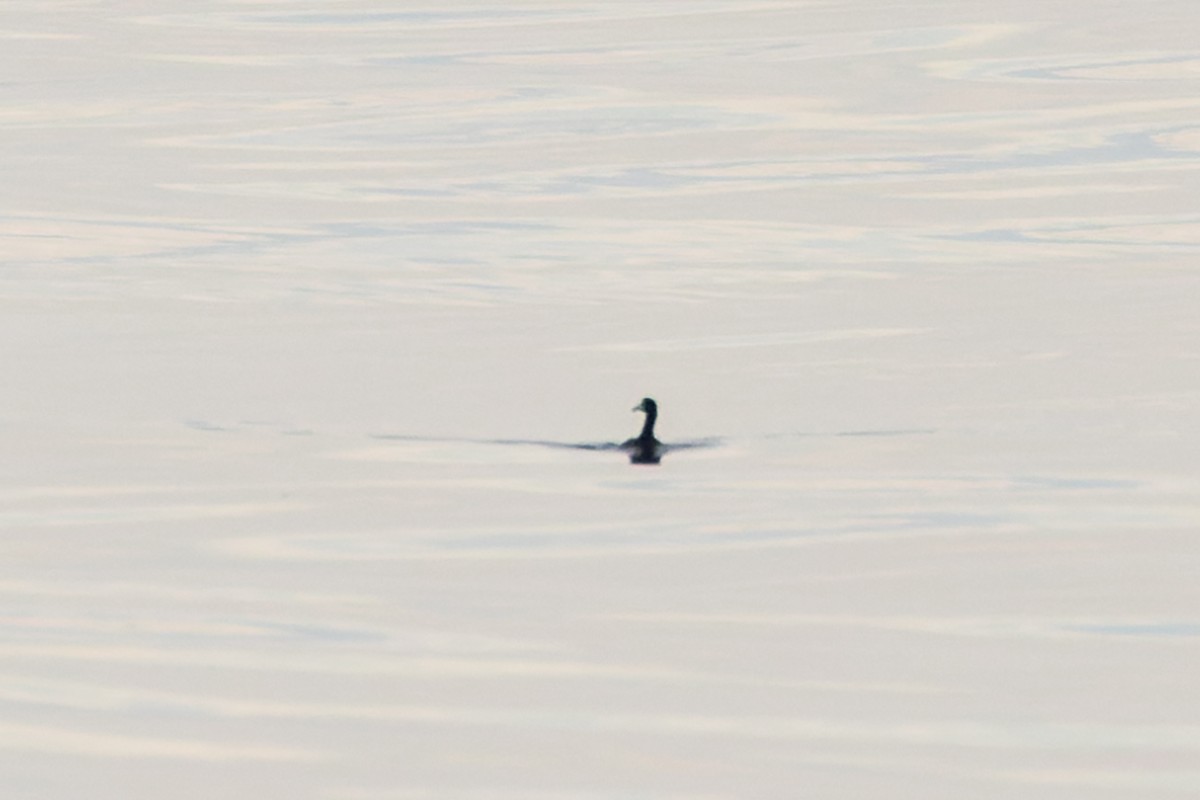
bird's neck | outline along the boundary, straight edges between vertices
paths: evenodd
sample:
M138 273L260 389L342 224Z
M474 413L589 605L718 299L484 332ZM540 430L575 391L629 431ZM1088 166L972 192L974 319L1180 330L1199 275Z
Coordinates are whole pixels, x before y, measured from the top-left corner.
M643 440L652 440L654 436L654 430L657 414L657 409L652 409L647 411L643 427L639 438Z

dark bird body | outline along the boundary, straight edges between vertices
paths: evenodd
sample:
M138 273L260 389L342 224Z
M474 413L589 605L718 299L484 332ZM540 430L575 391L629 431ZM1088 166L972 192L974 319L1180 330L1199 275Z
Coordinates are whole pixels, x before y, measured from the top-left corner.
M619 448L629 453L631 464L660 464L662 453L662 443L654 437L654 428L657 417L657 404L652 398L644 398L639 405L635 407L632 411L642 411L646 415L642 430L639 435L624 442Z

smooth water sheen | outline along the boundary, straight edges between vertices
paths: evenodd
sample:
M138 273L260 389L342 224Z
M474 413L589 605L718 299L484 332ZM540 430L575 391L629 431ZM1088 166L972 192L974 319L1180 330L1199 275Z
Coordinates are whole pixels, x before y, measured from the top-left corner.
M0 9L0 602L0 774L4 797L27 800L661 800L1193 798L1200 792L1200 423L1200 8L1190 1L676 2L391 4L374 2L38 3L21 0ZM648 394L660 403L659 439L718 442L636 467L619 451L540 445L623 442L642 424L629 407Z

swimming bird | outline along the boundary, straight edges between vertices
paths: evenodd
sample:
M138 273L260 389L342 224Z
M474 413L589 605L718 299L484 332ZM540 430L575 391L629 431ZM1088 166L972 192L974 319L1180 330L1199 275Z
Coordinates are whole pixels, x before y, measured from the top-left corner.
M632 438L624 442L619 448L629 453L631 464L656 464L660 463L662 452L662 444L654 436L654 427L657 417L657 402L649 397L643 399L639 405L631 410L644 412L646 416L641 433L636 438Z
M480 444L507 445L522 445L592 451L607 451L620 450L627 453L632 464L658 465L667 453L679 450L716 447L721 443L721 439L714 437L678 442L664 443L655 438L654 429L658 412L656 400L647 397L631 410L645 413L645 420L640 434L619 444L611 441L599 442L566 442L547 440L521 439L483 439L432 437L416 435L382 434L371 434L375 438L382 439L423 442L466 442Z

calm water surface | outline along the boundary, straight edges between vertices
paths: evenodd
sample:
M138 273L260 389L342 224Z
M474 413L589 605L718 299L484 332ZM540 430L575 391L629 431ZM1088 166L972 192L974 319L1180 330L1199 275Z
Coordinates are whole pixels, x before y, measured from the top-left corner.
M890 8L867 2L446 3L424 7L284 2L7 5L0 11L0 369L0 769L7 798L362 800L711 800L715 798L1184 798L1200 792L1199 500L1200 302L1200 13L1191 2L949 2ZM718 446L671 453L659 467L631 467L620 453L510 443L620 442L639 430L630 406L647 394L658 399L662 440L719 439Z

